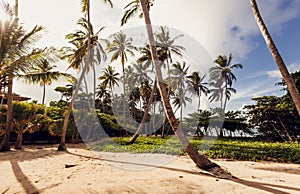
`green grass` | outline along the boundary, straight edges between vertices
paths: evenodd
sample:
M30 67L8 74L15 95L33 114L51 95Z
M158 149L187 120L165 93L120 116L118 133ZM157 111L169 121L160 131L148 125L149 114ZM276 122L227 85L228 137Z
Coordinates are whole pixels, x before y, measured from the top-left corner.
M199 150L199 152L203 153L210 158L221 158L241 160L256 161L266 160L280 162L288 162L300 164L300 143L277 143L279 142L272 143L259 141L255 141L250 139L233 139L225 138L223 139L211 140L191 139L190 141L195 148ZM131 138L126 137L122 138L114 138L113 142L105 141L89 148L93 150L109 152L121 152L144 153L160 153L176 155L183 155L184 152L179 142L176 138L167 138L163 139L159 137L139 137L134 144L128 145L127 144Z

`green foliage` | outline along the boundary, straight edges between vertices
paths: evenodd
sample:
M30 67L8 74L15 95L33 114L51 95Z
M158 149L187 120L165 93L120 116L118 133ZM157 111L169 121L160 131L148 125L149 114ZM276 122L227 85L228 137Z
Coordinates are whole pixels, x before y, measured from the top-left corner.
M288 140L290 141L297 138L300 134L299 135L300 125L300 118L293 104L287 96L280 97L272 96L262 96L264 97L252 98L257 104L246 106L245 108L249 117L249 121L253 128L257 129L259 134L275 140L287 141Z
M300 164L300 146L298 142L291 143L289 142L283 143L275 142L275 143L259 141L252 139L217 139L216 141L208 139L209 140L203 140L199 138L190 139L191 144L196 148L204 148L198 151L211 158L223 158L240 160L259 161L263 160L281 162L290 162ZM147 153L159 153L181 155L185 154L180 144L176 138L170 138L170 137L163 139L159 137L139 137L134 144L127 144L130 138L127 137L123 138L113 138L114 143L103 142L88 148L96 151L117 152Z
M69 103L61 100L57 102L55 101L50 102L50 106L48 107L47 108L47 113L46 113L49 120L50 125L48 130L49 130L52 135L57 135L61 134L62 129L64 120L65 112L67 111ZM75 125L73 115L71 115L68 125L67 132L67 136L69 136L75 132L77 130Z
M100 112L100 110L96 110L97 115L100 123L103 128L108 135L111 136L120 136L125 134L125 132L119 124L115 116L103 113Z
M28 130L31 134L32 133L38 130L44 126L46 125L46 119L44 114L45 112L45 106L34 102L29 103L25 102L13 102L13 131L17 133L24 133ZM6 107L2 107L0 111L1 112L0 117L1 125L4 126L6 125Z

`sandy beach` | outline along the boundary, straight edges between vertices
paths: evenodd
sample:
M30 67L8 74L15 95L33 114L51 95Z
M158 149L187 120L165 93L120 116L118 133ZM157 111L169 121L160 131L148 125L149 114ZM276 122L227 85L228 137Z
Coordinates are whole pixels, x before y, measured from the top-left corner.
M85 149L83 144L77 145L68 145L68 152L60 152L56 151L57 145L46 145L26 146L20 151L13 150L6 153L0 153L0 181L0 194L21 193L135 193L230 193L300 193L300 165L269 162L233 161L227 160L213 160L218 164L238 178L229 179L221 179L214 177L195 167L194 162L185 156L165 157L164 165L162 165L163 161L162 156L156 155L117 154L103 153L96 154L91 151Z

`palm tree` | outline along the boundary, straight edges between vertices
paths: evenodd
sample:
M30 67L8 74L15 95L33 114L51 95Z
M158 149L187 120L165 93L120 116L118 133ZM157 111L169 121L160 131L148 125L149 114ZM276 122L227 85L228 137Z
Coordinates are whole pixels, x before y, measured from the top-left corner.
M199 75L199 72L194 71L190 76L189 74L187 77L188 81L189 89L190 92L198 97L198 106L197 110L199 114L200 110L201 98L203 92L206 96L209 92L209 90L207 86L205 86L209 83L203 81L205 78L205 74L202 76Z
M66 35L66 39L68 39L72 47L65 47L61 49L66 53L62 58L67 58L68 62L70 63L69 68L73 68L79 70L80 70L82 65L82 71L80 76L78 80L67 111L65 117L62 132L61 141L58 147L58 151L62 151L66 150L65 140L67 127L70 115L71 114L73 105L78 93L80 86L82 82L85 78L85 74L89 71L90 67L92 67L94 71L94 100L96 93L96 78L95 71L94 62L101 63L102 60L106 60L106 55L104 50L102 46L98 40L99 39L98 35L102 28L96 33L94 33L93 28L90 22L89 14L88 14L88 21L84 18L80 18L77 23L84 29L82 30L78 30L74 33ZM89 1L89 0L87 0L87 9L89 13ZM93 60L96 58L98 61ZM85 92L88 93L88 91Z
M199 115L200 115L200 112L201 98L203 92L207 97L207 95L210 92L207 86L205 86L209 83L203 81L205 78L205 74L202 76L199 75L199 72L194 71L191 75L189 75L187 76L189 89L188 89L192 94L197 96L198 98L198 106L197 110ZM200 126L198 121L198 123L196 133L199 137L202 134L200 130Z
M258 25L264 39L274 59L283 78L286 84L294 102L297 109L299 116L300 114L300 95L295 83L290 74L280 54L266 26L260 13L259 9L255 0L250 0L250 2L254 15L256 21Z
M151 72L148 70L147 69L147 65L140 64L136 63L133 63L134 72L133 74L135 78L134 83L136 83L140 84L146 81L150 81L152 79L147 75Z
M186 78L189 68L189 66L186 66L186 64L184 61L182 65L178 62L175 63L171 65L175 68L170 70L169 69L169 74L173 75L167 79L169 81L167 81L170 85L172 91L176 91L174 93L175 99L174 97L173 105L177 106L177 108L174 113L180 108L180 129L182 126L182 122L183 106L186 106L186 101L192 102L191 101L191 99L187 97L186 96L186 85L187 81Z
M113 37L113 41L110 43L108 45L106 49L109 53L113 53L111 58L111 62L116 61L119 57L122 67L123 78L125 77L125 64L128 60L128 58L127 54L134 56L134 50L137 50L137 48L132 45L133 38L127 38L126 34L125 34L121 31L119 32L114 34L110 37ZM123 80L123 89L125 95L125 83L124 78Z
M27 72L35 64L40 63L42 58L46 56L45 50L32 49L33 44L37 41L38 37L39 38L37 34L44 29L40 26L35 26L31 31L27 33L23 27L18 24L18 17L13 17L12 10L8 7L7 7L10 18L5 22L0 21L0 68L1 66L0 73L1 77L5 77L6 82L8 90L7 91L7 111L5 136L0 147L0 151L6 151L10 150L9 143L10 133L12 126L12 95L13 79L17 73L23 72ZM17 5L15 9L17 11ZM17 13L14 14L17 16Z
M23 79L27 82L29 83L38 84L38 83L43 87L42 104L44 104L45 100L46 85L51 85L53 81L57 81L61 78L71 78L71 75L66 73L64 73L57 71L51 71L57 66L51 66L48 60L44 59L41 63L34 67L33 68L30 72L25 74L26 75L20 75L19 78Z
M231 65L232 57L231 53L228 57L219 55L215 61L216 66L210 68L209 70L210 76L211 81L212 79L211 85L215 87L215 88L211 90L212 94L209 99L213 101L221 100L221 109L225 114L225 111L227 103L231 96L231 92L236 93L236 89L232 88L233 81L236 81L236 77L232 72L233 68L239 69L244 67L240 64L235 64ZM220 137L223 137L223 131L221 127L220 132ZM223 102L224 99L224 104Z
M175 45L174 42L179 38L184 36L182 34L178 35L173 38L170 37L170 33L168 27L164 26L165 27L160 26L160 30L157 34L156 32L155 35L157 43L158 51L160 58L167 62L167 71L169 72L170 67L168 66L173 62L172 59L172 53L176 54L177 56L182 57L182 51L186 51L184 47L179 45Z
M175 89L180 88L184 89L187 82L186 77L188 73L189 67L190 66L186 66L186 62L183 62L182 66L180 63L181 62L177 62L173 64L172 63L173 69L170 69L169 72L172 76L168 78L167 77L167 81L173 90L177 90Z
M128 58L127 53L133 57L134 55L134 50L138 50L132 44L133 39L131 38L127 38L126 34L125 34L121 31L117 33L116 33L111 36L113 38L112 42L109 43L106 49L109 53L113 53L111 58L111 62L116 61L119 57L122 66L122 70L123 76L122 75L123 81L123 89L124 99L126 96L126 91L125 72L125 64L128 60ZM123 106L123 125L125 125L126 120L125 116L126 108L124 103Z
M167 96L166 88L163 82L158 82L158 88L162 98L165 111L171 126L183 147L190 157L195 163L198 167L206 170L212 172L218 172L222 174L227 174L223 171L222 171L218 165L212 162L203 155L199 154L198 150L195 150L188 140L184 134L183 130L179 126L171 107L169 99ZM148 35L152 57L154 63L157 80L163 80L161 70L158 61L158 56L156 52L156 47L150 18L149 14L148 1L146 0L140 0L141 5L144 17Z
M139 18L141 18L143 17L143 13L141 9L140 2L139 0L133 0L128 4L126 5L124 9L125 9L125 13L124 13L122 18L121 21L121 26L122 26L129 21L128 20L137 14L139 14ZM147 9L150 10L150 6L152 6L154 0L147 0Z
M218 90L222 90L220 94L220 96L221 104L224 99L224 104L221 105L221 107L224 111L225 112L227 102L230 98L231 92L235 92L235 91L232 87L233 81L237 81L236 76L231 72L234 68L238 69L242 69L244 67L240 64L231 64L232 60L232 55L231 53L227 59L227 56L223 56L219 55L215 61L216 66L210 68L209 70L210 76L210 80L214 81L213 84ZM214 97L210 98L214 100ZM225 95L225 100L224 97L224 93Z
M109 66L104 70L103 71L103 75L98 78L101 82L102 87L105 88L109 88L111 93L111 96L114 97L113 90L114 86L117 85L118 87L118 81L120 80L119 76L120 74L115 72L115 70L111 67L113 66Z
M172 104L176 107L177 107L175 111L174 112L175 114L180 107L180 126L182 129L183 113L183 107L186 107L186 102L190 102L191 104L192 100L192 99L186 96L186 92L188 91L183 88L178 88L174 94L173 100Z

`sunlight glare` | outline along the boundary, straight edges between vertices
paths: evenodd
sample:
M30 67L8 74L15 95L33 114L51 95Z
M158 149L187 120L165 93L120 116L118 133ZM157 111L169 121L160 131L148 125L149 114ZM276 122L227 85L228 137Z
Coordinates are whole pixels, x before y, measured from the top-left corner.
M4 12L1 8L0 11L0 22L6 22L9 18L9 17L5 12L5 10Z

